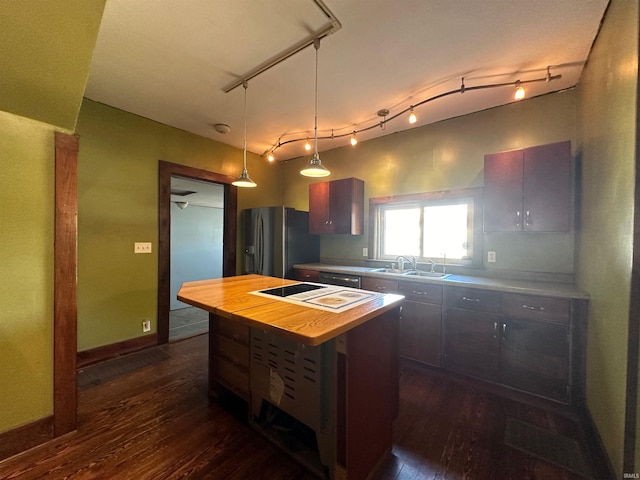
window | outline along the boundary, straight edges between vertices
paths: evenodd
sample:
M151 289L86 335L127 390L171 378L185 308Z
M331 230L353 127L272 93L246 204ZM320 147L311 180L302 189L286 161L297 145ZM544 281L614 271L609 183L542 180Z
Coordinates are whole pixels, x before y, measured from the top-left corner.
M478 246L481 239L481 212L480 189L466 189L458 191L437 192L370 199L370 212L373 225L370 225L370 240L374 243L370 246L375 258L395 260L398 255L414 256L420 261L434 260L440 263L445 257L447 263L467 264L474 263L474 248Z

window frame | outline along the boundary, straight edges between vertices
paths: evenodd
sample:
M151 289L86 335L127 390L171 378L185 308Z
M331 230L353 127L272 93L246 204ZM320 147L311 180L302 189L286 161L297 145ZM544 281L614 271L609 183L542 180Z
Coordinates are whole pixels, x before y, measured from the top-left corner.
M455 259L447 260L447 264L470 266L481 266L483 259L483 227L482 223L483 213L483 188L477 188L460 189L419 193L369 198L369 221L368 258L374 260L394 260L389 257L380 256L381 248L381 241L380 234L381 230L382 214L386 207L395 206L413 206L421 208L420 215L422 224L422 210L425 206L446 205L465 203L472 205L471 219L473 223L472 228L470 254L471 258L462 260ZM435 261L442 261L435 257L424 257L417 261L431 258ZM421 245L424 239L419 238Z

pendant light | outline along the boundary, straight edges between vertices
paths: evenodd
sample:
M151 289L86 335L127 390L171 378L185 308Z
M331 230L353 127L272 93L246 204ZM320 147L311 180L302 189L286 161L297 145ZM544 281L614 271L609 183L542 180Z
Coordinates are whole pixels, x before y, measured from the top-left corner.
M315 54L315 113L314 134L315 138L314 142L315 150L313 155L306 167L299 172L304 176L311 177L324 177L330 175L330 171L325 167L321 163L318 152L317 118L318 103L317 99L318 93L318 52L320 45L320 39L316 38L314 42Z
M243 169L241 175L231 184L238 187L255 187L258 185L252 180L251 180L248 174L246 166L247 149L246 142L247 144L246 136L246 101L247 89L248 85L246 81L243 82L244 94L244 134L243 157Z

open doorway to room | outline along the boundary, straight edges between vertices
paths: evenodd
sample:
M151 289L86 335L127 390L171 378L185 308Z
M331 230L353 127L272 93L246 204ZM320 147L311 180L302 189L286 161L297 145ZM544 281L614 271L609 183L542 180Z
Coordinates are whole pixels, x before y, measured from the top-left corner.
M158 344L167 343L170 339L170 319L172 310L180 310L181 302L177 303L176 294L182 282L196 280L195 276L203 275L207 277L235 275L236 248L237 187L231 185L232 177L196 168L160 161L159 166L159 195L158 200L159 222L158 255ZM180 195L179 190L198 191L198 186L201 191L207 190L211 196L215 192L222 197L217 200L218 208L207 207L195 208L195 196L190 200L186 199L187 195ZM195 221L196 217L202 219L211 216L211 225L202 228L210 230L196 240L188 238L199 228ZM219 242L217 252L213 251L206 253L188 251L194 248L199 248L210 240ZM208 317L197 311L198 319L187 319L186 322L198 322ZM186 265L200 256L200 265L190 267ZM189 206L183 208L177 202L188 202ZM175 242L178 247L174 253L172 246ZM216 266L214 259L219 254ZM204 258L205 254L210 257L208 261ZM183 228L188 230L180 233ZM219 216L220 222L215 222Z
M224 185L216 183L171 176L171 239L169 341L175 341L208 332L208 313L177 300L178 292L184 282L223 277Z

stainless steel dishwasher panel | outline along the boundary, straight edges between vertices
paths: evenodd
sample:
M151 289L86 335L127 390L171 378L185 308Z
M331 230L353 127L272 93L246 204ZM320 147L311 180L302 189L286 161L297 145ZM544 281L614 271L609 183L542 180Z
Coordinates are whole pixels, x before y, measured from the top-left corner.
M319 282L327 284L334 285L349 287L354 288L361 288L361 277L357 276L324 272L319 272Z

